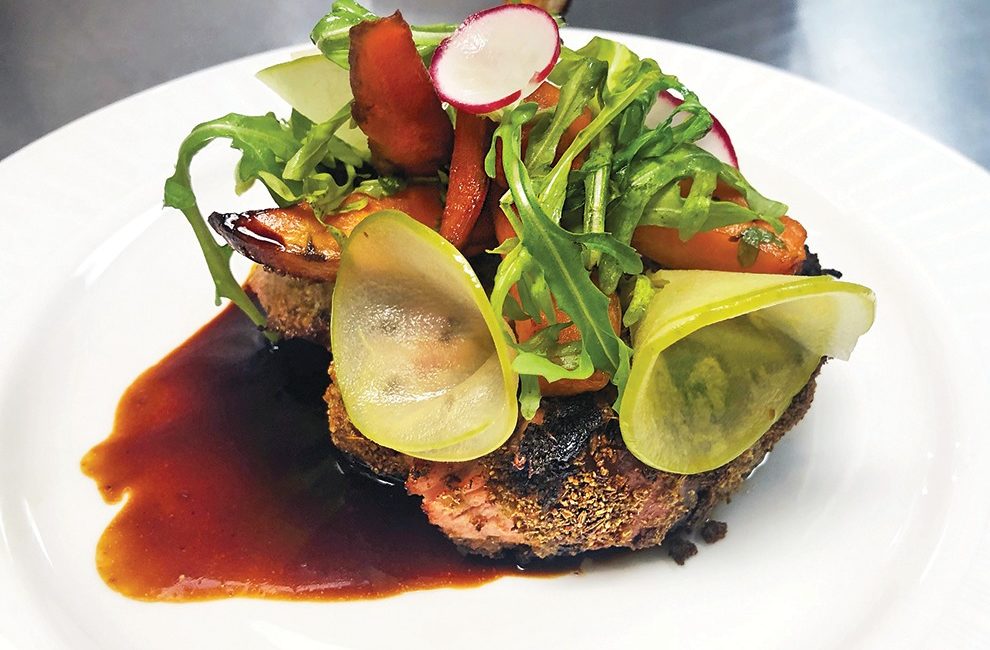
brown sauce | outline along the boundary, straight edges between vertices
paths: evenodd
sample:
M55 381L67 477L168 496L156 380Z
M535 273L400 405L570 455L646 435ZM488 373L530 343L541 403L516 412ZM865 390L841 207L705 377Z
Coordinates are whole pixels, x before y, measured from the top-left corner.
M100 539L97 550L97 568L108 586L129 597L150 600L195 600L232 596L330 600L379 597L416 589L478 585L521 570L512 564L465 557L424 517L418 501L399 487L384 485L349 467L330 444L322 395L327 384L327 352L305 343L288 342L273 351L237 309L229 308L163 360L140 376L120 399L113 434L86 454L82 470L96 481L107 502L126 501ZM570 567L543 567L543 572L562 571Z

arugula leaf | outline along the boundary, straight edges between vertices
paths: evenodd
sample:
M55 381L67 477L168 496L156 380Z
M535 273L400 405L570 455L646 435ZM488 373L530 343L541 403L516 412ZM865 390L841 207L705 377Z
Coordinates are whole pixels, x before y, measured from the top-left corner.
M602 62L595 59L585 58L572 70L569 77L560 90L559 100L545 129L537 133L536 129L531 132L525 156L525 164L532 178L537 179L546 174L551 167L561 137L571 124L592 101L607 70L607 66Z
M331 7L331 11L318 21L311 32L310 38L327 58L346 70L349 66L348 57L350 40L349 33L350 28L363 21L376 20L378 16L352 0L337 0Z
M539 196L539 200L554 221L559 221L565 199L568 176L574 160L603 130L617 118L626 107L642 96L655 97L656 93L664 87L665 77L654 61L648 59L640 61L633 81L627 87L617 90L614 95L606 96L601 110L588 126L579 133L554 165L542 184L543 188ZM609 79L606 75L606 86Z
M737 258L741 267L746 268L751 266L755 263L760 252L760 245L767 244L780 248L785 248L784 242L774 233L765 229L753 226L745 229L740 236L737 253Z
M585 348L579 341L563 344L558 343L558 338L563 330L571 326L570 322L546 326L527 341L516 344L517 354L513 362L513 368L518 374L543 376L546 380L551 382L563 379L587 379L594 371L594 366Z
M334 140L338 140L342 145L348 146L334 137L336 131L351 118L351 102L348 102L330 119L320 124L311 126L307 133L302 137L302 145L288 161L285 166L283 176L288 179L301 181L314 172L316 168L329 154ZM358 156L356 164L361 164L362 160ZM334 156L328 162L332 165L335 160ZM355 161L348 161L353 165Z
M645 275L639 274L626 278L621 291L622 301L625 306L622 323L626 327L631 327L643 317L657 290L650 278Z
M595 36L588 43L576 51L563 53L563 58L580 57L594 59L604 62L607 66L607 72L604 82L603 94L606 100L614 96L632 84L641 70L641 58L626 47L618 42ZM567 73L571 72L568 68Z
M585 174L584 183L584 195L583 225L585 233L604 233L606 207L610 197L610 188L609 181L611 174L614 143L614 129L606 128L596 139L591 149L587 160L580 170ZM590 250L585 252L585 265L589 270L599 263L601 256L600 251Z
M385 197L393 195L406 188L408 184L407 180L403 178L394 176L382 176L363 181L355 188L355 192L364 194L375 199L381 199Z
M349 68L348 58L350 41L349 32L350 28L361 22L379 19L378 16L353 0L337 0L331 7L331 11L324 16L314 27L310 35L312 41L328 59L345 69ZM452 34L457 26L450 24L436 24L421 26L411 26L412 36L418 52L424 58L430 56L442 40Z
M613 330L609 316L609 299L592 282L581 260L581 238L562 228L546 214L532 187L532 182L520 155L522 125L532 118L536 110L535 104L523 104L508 114L507 119L495 131L494 140L501 141L503 166L515 207L518 211L518 231L522 249L528 251L539 263L551 291L562 311L568 314L580 332L582 342L595 367L610 373L615 381L621 381L621 375L628 372L630 349ZM635 268L642 269L638 256L633 253L638 263Z
M524 374L520 376L520 414L526 420L532 420L540 406L541 394L538 378L538 376Z
M607 216L607 228L620 243L628 243L638 225L660 225L677 228L683 241L699 232L716 227L755 220L767 221L778 233L784 229L780 219L786 212L786 206L765 198L749 185L736 169L723 163L709 153L692 144L682 144L661 157L639 160L629 166L617 192L621 197ZM745 208L726 202L712 201L712 195L719 178L742 192L751 207ZM613 260L602 260L599 272L599 286L606 292L614 291L623 272ZM687 198L681 198L678 181L691 178L692 186ZM648 205L655 201L657 205L650 211L650 220L643 220Z
M267 174L269 179L281 177L285 161L292 157L300 146L289 125L280 121L271 113L261 116L247 116L232 114L197 125L180 146L175 171L164 183L164 205L180 210L189 222L200 245L215 286L217 305L224 296L234 302L259 327L265 327L266 319L241 287L230 270L231 248L215 240L200 212L192 186L190 172L191 161L198 152L215 139L229 139L232 147L242 152L235 170L236 187L240 192L248 188L253 182Z

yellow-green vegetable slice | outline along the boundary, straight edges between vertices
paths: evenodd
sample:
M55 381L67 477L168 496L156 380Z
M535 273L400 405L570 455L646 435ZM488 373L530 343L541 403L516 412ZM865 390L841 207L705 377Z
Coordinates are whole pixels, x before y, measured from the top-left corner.
M333 117L342 106L353 99L350 87L349 72L327 59L321 54L309 54L260 70L256 76L297 111L314 123L322 123ZM335 133L341 139L360 150L368 150L367 137L355 126L346 123Z
M342 255L332 303L331 336L337 383L350 419L365 436L379 444L415 457L446 461L470 460L495 450L513 434L518 417L516 399L518 377L511 369L512 353L480 283L464 256L439 234L399 211L380 211L362 221L348 237Z
M828 277L802 277L705 271L661 271L655 279L662 285L633 334L633 364L620 409L620 431L629 450L647 465L668 472L691 474L718 468L734 459L755 443L785 411L793 397L803 388L823 356L847 359L859 337L872 326L876 298L868 288Z

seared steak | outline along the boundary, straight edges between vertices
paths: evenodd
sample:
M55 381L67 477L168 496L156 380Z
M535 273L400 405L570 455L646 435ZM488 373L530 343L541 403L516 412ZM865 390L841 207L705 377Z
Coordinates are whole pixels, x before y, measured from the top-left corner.
M729 464L709 472L687 476L658 471L644 465L624 447L611 403L615 396L608 390L571 397L546 398L533 422L522 421L512 439L496 452L471 462L445 463L418 460L380 446L361 435L351 424L333 380L333 366L327 396L330 434L335 445L378 475L404 484L409 493L423 498L423 509L429 519L465 551L491 556L510 554L522 560L615 547L642 548L659 545L671 531L691 530L706 522L713 508L730 497L778 441L807 412L814 395L815 377L796 395L787 411L750 449ZM315 295L330 295L328 285L299 286L299 281L260 271L249 282L274 324L291 323L290 331L320 341L326 310L311 308L313 323L301 322L308 310L299 308ZM711 524L705 538L718 538L725 530Z

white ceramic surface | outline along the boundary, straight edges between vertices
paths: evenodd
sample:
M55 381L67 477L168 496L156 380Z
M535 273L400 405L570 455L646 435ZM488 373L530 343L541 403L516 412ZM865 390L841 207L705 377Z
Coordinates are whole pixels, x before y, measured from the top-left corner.
M990 326L990 289L985 274L990 246L990 175L953 152L880 114L793 76L719 53L646 38L607 34L654 58L696 90L733 135L743 169L765 193L788 202L826 264L875 289L879 297L878 322L847 363L828 364L811 414L779 446L736 499L716 512L730 524L728 537L679 568L659 552L644 552L554 580L507 578L476 589L422 591L373 602L309 603L238 599L195 604L150 604L128 600L103 585L94 568L94 544L113 513L77 466L82 453L109 433L117 398L136 376L213 315L212 288L191 233L180 215L160 209L160 190L182 137L194 123L228 112L285 111L281 102L252 77L254 71L284 58L289 49L243 59L151 89L60 129L0 163L0 206L3 240L0 264L0 546L0 647L144 648L625 647L637 646L771 648L899 647L980 647L990 643L990 627L981 614L990 606L990 552L986 532L990 478L982 468L990 450L987 436L988 348L978 336ZM193 167L204 208L232 211L268 201L262 191L235 198L231 191L231 151L217 144ZM567 30L568 43L581 44L591 32Z

